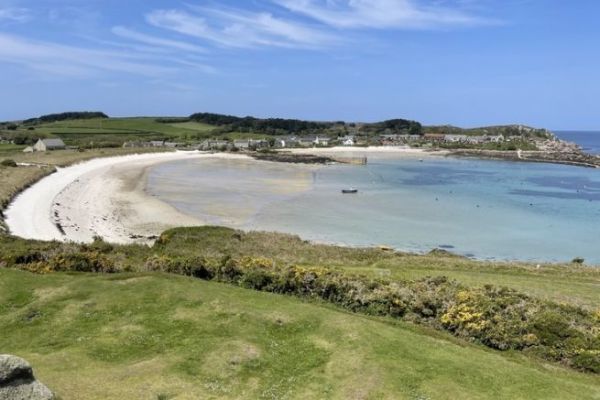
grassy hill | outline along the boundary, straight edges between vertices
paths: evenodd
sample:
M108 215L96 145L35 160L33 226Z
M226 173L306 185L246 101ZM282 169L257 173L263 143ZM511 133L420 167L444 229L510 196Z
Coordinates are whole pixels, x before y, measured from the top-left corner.
M304 302L290 297L258 292L178 276L150 273L128 273L115 275L65 274L36 275L19 271L0 269L0 348L5 352L17 354L31 361L39 378L66 400L118 398L139 399L236 399L240 398L273 399L331 398L335 399L596 399L600 394L600 378L532 360L513 352L500 353L460 341L446 334L390 319L350 314L319 302Z
M516 125L496 126L466 129L448 125L442 126L422 126L419 122L403 119L394 119L385 121L368 123L348 123L343 121L325 122L275 118L240 117L208 113L199 113L186 117L154 117L108 118L104 113L73 113L53 114L18 122L8 122L0 123L0 136L5 136L21 145L30 144L38 138L51 137L61 137L67 145L85 148L104 147L119 147L126 141L170 140L190 143L209 138L267 138L285 135L326 135L334 138L350 134L368 138L375 138L382 134L411 134L436 133L474 135L521 135L525 137L550 138L552 134L546 130ZM0 154L3 149L0 144Z

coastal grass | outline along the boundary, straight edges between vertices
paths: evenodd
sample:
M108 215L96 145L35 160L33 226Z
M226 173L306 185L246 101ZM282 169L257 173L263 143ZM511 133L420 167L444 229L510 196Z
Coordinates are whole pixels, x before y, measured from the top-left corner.
M574 305L593 310L600 309L600 268L574 264L529 264L525 263L477 261L440 252L421 255L397 252L378 248L355 248L311 243L293 235L263 232L244 232L222 227L174 228L162 234L160 242L150 247L139 245L111 245L99 242L94 245L113 262L120 271L143 271L149 258L162 256L181 259L200 257L208 259L239 258L248 257L269 259L279 266L293 265L311 267L324 267L342 271L348 274L395 280L414 280L430 276L445 276L470 287L480 288L486 285L504 286L541 299ZM0 239L0 253L10 266L17 259L39 258L51 254L62 252L70 253L79 251L80 245L54 242L42 242L6 236Z
M513 352L498 352L460 341L447 334L395 320L348 313L318 301L302 301L291 297L258 292L190 278L154 273L128 273L109 275L62 273L40 275L0 268L0 350L24 357L33 363L37 377L65 400L117 398L142 399L170 398L177 399L240 399L302 399L307 398L356 399L595 399L600 395L600 378L534 360Z
M350 273L397 280L417 279L429 276L446 276L469 286L480 287L489 284L509 287L540 298L582 306L594 309L600 308L600 268L571 264L530 264L526 263L477 261L443 252L434 252L423 255L397 252L378 248L355 248L311 243L293 235L263 232L242 232L220 227L205 227L201 228L177 228L166 232L162 235L163 241L151 249L152 253L178 257L202 256L208 258L231 257L265 257L285 265L318 266L340 269Z
M171 151L173 149L159 148L94 148L96 149L76 150L60 150L44 152L22 153L11 154L10 158L20 163L27 163L60 167L64 167L85 161L97 158L149 153Z

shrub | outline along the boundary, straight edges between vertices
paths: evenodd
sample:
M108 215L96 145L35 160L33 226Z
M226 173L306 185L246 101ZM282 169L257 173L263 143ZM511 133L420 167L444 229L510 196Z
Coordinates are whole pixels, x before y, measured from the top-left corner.
M17 163L14 160L10 159L5 159L0 162L0 165L7 167L17 167Z
M90 251L88 252L79 252L68 254L59 255L52 258L48 261L48 265L51 271L70 271L85 272L108 273L117 272L113 261L104 255L96 251Z

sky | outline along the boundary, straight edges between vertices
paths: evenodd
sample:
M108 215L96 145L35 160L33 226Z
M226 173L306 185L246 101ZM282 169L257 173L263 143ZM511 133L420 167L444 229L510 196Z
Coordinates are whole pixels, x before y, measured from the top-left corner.
M213 0L0 0L0 120L13 120L66 111L100 110L112 116L184 116L197 112L320 120L373 121L395 118L414 119L426 124L450 124L467 127L517 123L552 129L600 130L600 0Z

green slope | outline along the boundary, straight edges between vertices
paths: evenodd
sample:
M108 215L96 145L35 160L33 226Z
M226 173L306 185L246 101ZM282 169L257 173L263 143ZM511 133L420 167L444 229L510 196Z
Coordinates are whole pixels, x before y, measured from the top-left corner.
M448 335L389 319L349 314L321 303L307 303L288 297L257 292L178 276L155 274L82 275L64 274L37 275L0 268L0 348L2 352L17 354L31 361L38 376L64 399L103 399L107 398L152 399L160 398L189 399L203 398L300 399L312 398L357 399L596 399L600 396L600 377L580 373L543 363L509 352L501 353L459 341Z

